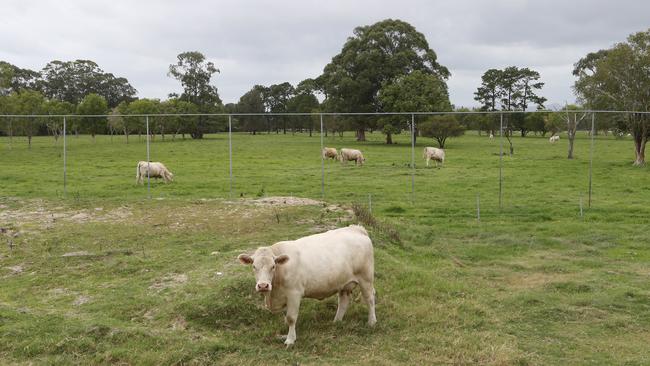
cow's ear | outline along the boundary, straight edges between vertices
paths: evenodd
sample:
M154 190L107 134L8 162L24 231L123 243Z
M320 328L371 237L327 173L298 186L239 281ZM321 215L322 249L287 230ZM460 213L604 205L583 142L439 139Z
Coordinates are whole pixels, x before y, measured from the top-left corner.
M286 263L289 259L289 256L285 254L282 254L282 255L275 257L274 260L276 264L282 264Z
M250 255L242 253L238 257L239 261L243 264L251 264L253 263L253 259Z

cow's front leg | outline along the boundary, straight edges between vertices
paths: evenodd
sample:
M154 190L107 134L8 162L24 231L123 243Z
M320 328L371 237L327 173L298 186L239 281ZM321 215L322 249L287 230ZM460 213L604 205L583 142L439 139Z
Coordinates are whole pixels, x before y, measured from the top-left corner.
M302 294L289 294L287 300L287 307L285 320L289 328L287 336L285 342L284 342L287 348L291 346L295 343L296 337L296 332L295 328L298 316Z

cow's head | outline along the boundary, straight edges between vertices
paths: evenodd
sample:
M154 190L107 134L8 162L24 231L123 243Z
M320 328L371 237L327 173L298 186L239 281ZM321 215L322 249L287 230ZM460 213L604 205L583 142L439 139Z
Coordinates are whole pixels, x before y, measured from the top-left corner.
M251 256L247 254L240 254L238 258L242 264L252 264L256 281L256 291L261 292L270 292L272 289L272 284L277 265L282 265L290 259L286 254L275 256L269 247L264 247L260 248Z

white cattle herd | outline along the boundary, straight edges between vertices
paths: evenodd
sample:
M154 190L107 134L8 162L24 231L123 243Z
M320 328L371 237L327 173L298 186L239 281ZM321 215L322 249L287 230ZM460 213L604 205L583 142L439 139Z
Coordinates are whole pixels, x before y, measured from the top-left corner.
M322 159L328 159L337 160L342 163L346 163L350 161L354 161L356 165L362 166L366 160L361 151L356 149L341 148L338 152L336 148L327 147L322 148ZM438 166L438 162L444 165L445 153L443 149L432 147L424 147L423 157L426 161L427 166L429 166L429 161L432 160L436 161L436 166Z
M252 265L256 283L255 290L263 295L266 307L272 312L286 311L285 320L289 328L285 343L288 348L296 341L296 324L302 298L312 298L321 300L338 293L338 308L334 318L335 322L341 321L352 298L352 291L357 285L368 308L368 326L374 326L376 322L375 307L374 272L374 259L372 242L363 226L351 225L346 227L289 241L281 241L267 247L260 247L252 254L241 254L237 257L242 264Z

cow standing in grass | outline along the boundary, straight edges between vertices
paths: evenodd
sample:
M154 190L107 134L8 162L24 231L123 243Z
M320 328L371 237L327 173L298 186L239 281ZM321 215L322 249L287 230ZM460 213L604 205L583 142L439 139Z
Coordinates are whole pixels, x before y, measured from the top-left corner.
M136 184L143 184L144 179L147 177L147 171L149 168L149 178L162 178L165 183L173 181L173 175L162 163L158 162L153 162L139 161L136 170Z
M255 290L264 295L266 307L275 313L286 309L285 320L289 328L285 343L288 347L295 343L296 337L296 325L300 304L303 297L321 300L338 293L338 308L333 321L341 321L352 298L352 290L358 285L368 308L368 325L373 326L376 322L375 305L373 244L365 229L357 225L353 225L305 237L296 240L279 242L269 247L259 247L253 255L241 254L237 258L244 264L252 264L256 281Z
M445 157L445 153L443 149L432 147L425 147L423 151L423 158L426 159L426 165L428 168L430 160L434 160L436 163L436 167L438 167L438 161L439 163L444 164Z
M339 159L342 163L346 163L349 161L355 161L355 165L361 165L365 162L365 158L360 150L352 149L342 148L339 155Z

